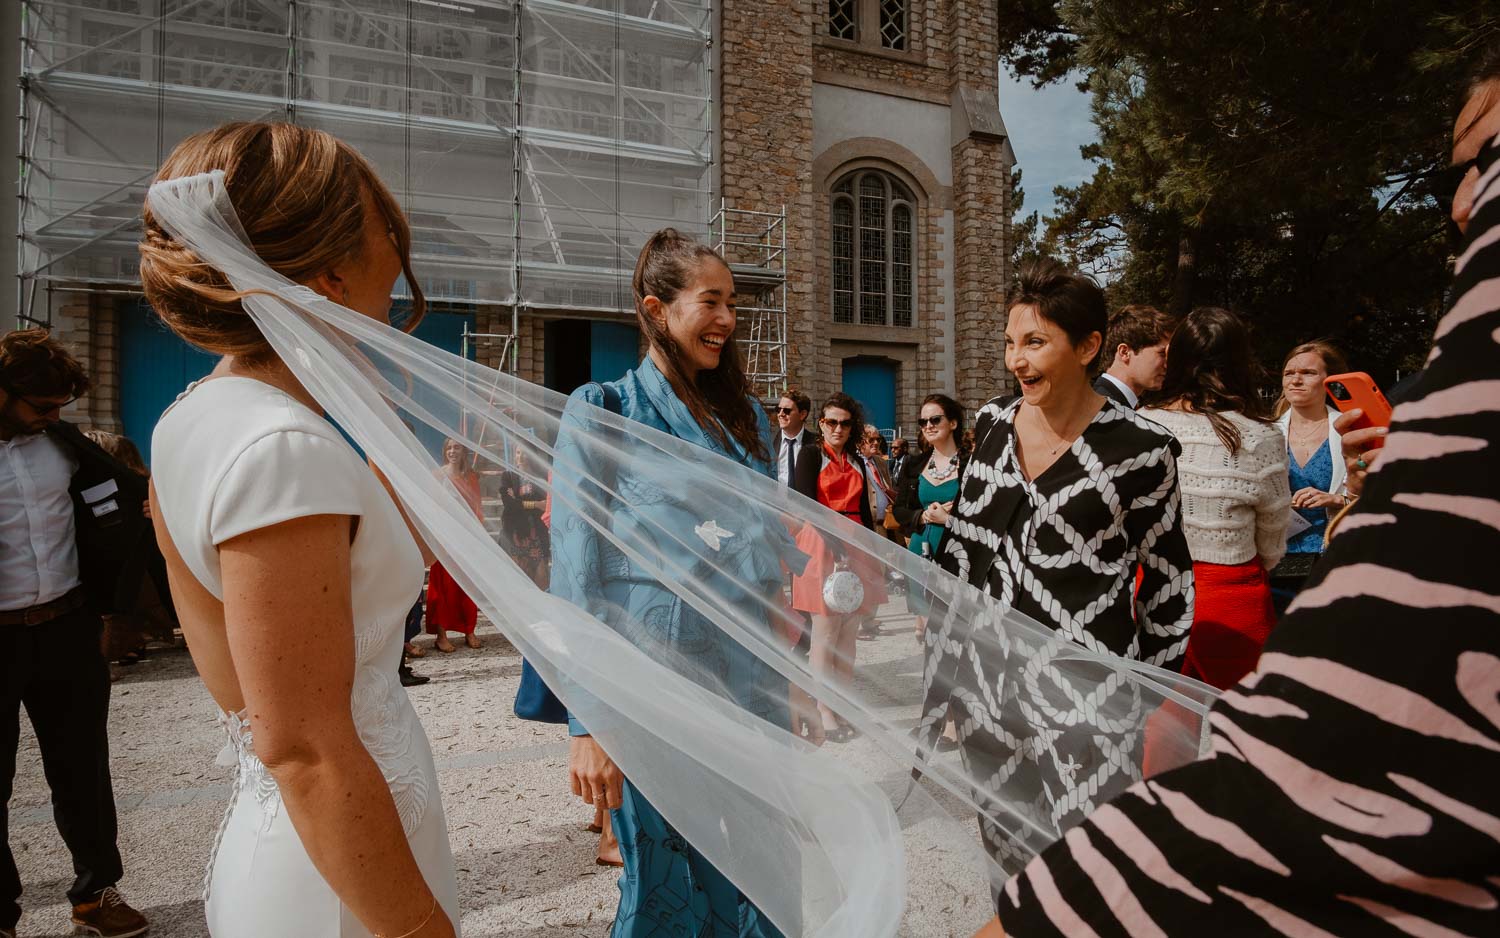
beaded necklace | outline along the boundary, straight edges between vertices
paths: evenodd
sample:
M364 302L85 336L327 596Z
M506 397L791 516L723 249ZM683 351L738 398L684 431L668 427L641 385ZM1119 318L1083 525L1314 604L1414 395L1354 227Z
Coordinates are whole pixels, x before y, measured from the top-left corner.
M935 483L940 484L956 475L958 471L959 454L955 453L952 457L948 457L947 466L940 470L937 467L937 454L935 450L926 468L929 475L929 480Z

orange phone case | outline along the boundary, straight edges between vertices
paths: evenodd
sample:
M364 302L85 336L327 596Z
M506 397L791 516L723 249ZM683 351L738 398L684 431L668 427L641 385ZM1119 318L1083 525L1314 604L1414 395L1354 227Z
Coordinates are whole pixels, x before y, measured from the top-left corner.
M1391 406L1371 377L1362 371L1328 376L1324 381L1324 388L1342 413L1357 408L1363 411L1362 417L1349 429L1354 430L1375 427L1389 427L1392 414Z

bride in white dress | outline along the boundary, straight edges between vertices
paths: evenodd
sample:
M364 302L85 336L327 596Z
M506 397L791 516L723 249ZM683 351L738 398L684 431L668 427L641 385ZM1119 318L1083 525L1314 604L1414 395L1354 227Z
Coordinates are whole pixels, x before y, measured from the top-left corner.
M159 422L152 443L155 525L168 561L173 596L199 673L218 706L237 763L236 786L210 861L206 889L208 925L214 938L444 938L455 935L458 912L455 874L431 751L422 727L397 677L405 615L421 586L427 556L381 479L345 441L260 335L219 272L202 264L156 223L147 209L140 270L147 297L167 325L192 344L224 356L210 376L188 388ZM161 168L162 180L220 169L250 243L274 270L349 308L386 322L394 279L408 269L409 230L395 202L363 157L325 133L287 124L224 126L185 140Z

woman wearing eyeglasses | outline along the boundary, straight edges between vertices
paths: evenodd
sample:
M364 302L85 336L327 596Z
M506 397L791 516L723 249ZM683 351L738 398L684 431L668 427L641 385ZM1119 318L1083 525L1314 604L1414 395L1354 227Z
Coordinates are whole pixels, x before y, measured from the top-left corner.
M828 608L824 600L824 584L845 558L835 557L818 531L809 525L797 536L798 547L810 557L802 575L793 577L793 608L812 617L810 662L813 673L835 684L848 684L852 679L858 624L887 599L879 569L871 569L857 557L847 558L852 571L860 577L865 593L859 608L842 614ZM849 395L839 392L827 399L820 412L821 442L804 445L798 456L793 487L799 492L855 522L873 530L874 518L866 488L866 465L852 441L865 424L859 405ZM820 701L818 707L826 741L847 742L856 732Z
M920 409L918 422L922 451L919 457L908 461L897 484L897 500L892 513L912 535L907 549L930 560L936 560L958 495L960 480L969 456L960 449L958 441L963 430L963 407L959 402L943 394L933 394L925 398ZM929 615L923 590L914 590L908 594L908 604L916 618L916 635L921 638Z

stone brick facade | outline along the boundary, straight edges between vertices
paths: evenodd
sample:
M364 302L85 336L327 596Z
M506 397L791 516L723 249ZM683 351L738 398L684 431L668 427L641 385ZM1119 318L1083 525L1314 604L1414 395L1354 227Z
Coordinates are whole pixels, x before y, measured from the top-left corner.
M833 367L826 352L828 319L814 314L814 252L817 218L812 179L813 119L813 42L818 10L827 6L810 0L782 0L773 4L751 0L727 0L721 5L718 38L720 50L720 190L726 202L738 209L774 212L786 206L789 383L795 386L812 386L815 376Z
M118 345L118 317L116 310L117 297L80 291L59 290L37 300L50 306L51 333L85 368L94 383L90 392L62 412L62 419L87 427L114 432L121 432L119 413L119 385L117 365Z
M945 98L949 89L949 51L943 36L943 21L948 0L908 0L908 49L901 51L884 50L870 43L829 38L825 16L819 16L816 25L815 65L819 80L841 76L894 83L910 91L927 90Z
M1008 386L999 350L1009 269L1009 175L1014 160L995 101L998 66L995 9L986 0L908 0L907 47L898 51L827 36L827 0L721 0L716 27L717 191L732 208L777 212L785 205L787 239L788 383L818 398L842 387L845 361L858 356L884 359L895 367L896 425L910 430L921 398L936 390L957 395L971 409ZM910 327L833 323L830 191L847 172L877 168L914 192L914 317ZM135 299L61 292L52 296L51 313L63 339L84 354L98 386L73 417L101 428L119 429L117 306ZM545 374L545 322L559 311L522 314L514 361L517 374L540 384ZM509 309L477 306L475 331L502 334L510 328ZM478 358L487 365L509 367L500 357L501 343L480 343ZM868 20L878 0L859 0Z
M829 37L826 3L725 0L720 10L721 190L731 206L759 210L787 204L790 350L788 381L816 399L842 387L845 359L874 355L896 365L897 426L910 430L922 397L935 391L954 394L971 408L1009 387L1000 351L1010 250L1009 174L1014 160L995 101L998 67L995 10L980 0L909 0L906 50ZM881 169L916 193L916 312L911 328L833 323L830 191L849 171ZM841 110L852 101L860 116L820 109L814 101L836 99ZM924 117L922 127L905 125L900 107ZM875 0L860 0L866 26ZM947 146L933 140L935 125Z

